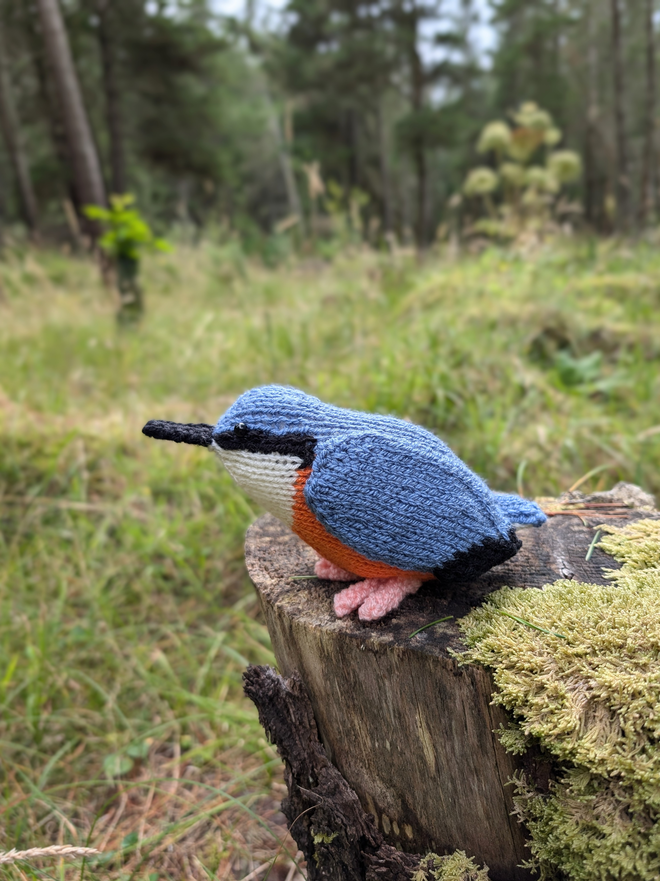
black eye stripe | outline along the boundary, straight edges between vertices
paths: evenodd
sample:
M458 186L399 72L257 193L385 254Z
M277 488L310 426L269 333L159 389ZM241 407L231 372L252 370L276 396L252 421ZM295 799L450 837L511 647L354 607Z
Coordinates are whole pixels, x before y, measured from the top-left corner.
M214 434L213 439L218 447L227 450L240 450L264 454L277 453L284 455L296 456L302 460L300 468L310 467L313 463L316 440L313 436L298 432L294 432L278 435L259 429L252 429L240 422L231 430ZM239 425L243 425L243 429L238 432Z

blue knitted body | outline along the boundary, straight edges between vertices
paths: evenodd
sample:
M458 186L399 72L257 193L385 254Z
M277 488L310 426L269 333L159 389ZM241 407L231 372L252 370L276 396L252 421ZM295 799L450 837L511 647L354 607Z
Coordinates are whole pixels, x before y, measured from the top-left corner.
M547 519L536 503L511 495L495 493L455 455L445 443L424 428L393 417L358 412L329 405L296 389L279 386L264 386L245 392L220 419L213 430L214 436L233 431L238 424L276 436L308 436L315 452L311 472L303 491L308 506L329 533L370 560L382 561L403 570L435 572L481 547L487 548L510 541L515 524L540 526Z

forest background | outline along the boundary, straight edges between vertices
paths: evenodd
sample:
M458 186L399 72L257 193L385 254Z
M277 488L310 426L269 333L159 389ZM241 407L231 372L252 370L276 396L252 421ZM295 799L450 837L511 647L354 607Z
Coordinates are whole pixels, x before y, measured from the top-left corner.
M0 858L0 878L293 881L306 872L276 810L283 792L280 764L240 686L246 664L275 662L243 560L243 535L259 511L202 450L149 442L139 431L149 418L211 423L247 387L270 382L291 383L338 405L408 417L436 432L495 489L549 497L569 488L604 489L623 479L660 493L660 257L656 72L656 0L294 0L272 9L255 1L226 7L197 0L0 0L0 850L50 847L50 855ZM150 231L134 214L124 219L103 256L94 243L107 226L84 211L91 204L100 218L114 194L127 194L169 250L154 251ZM119 323L114 282L137 248L146 307L140 321ZM520 129L534 155L523 170L528 205L504 171ZM553 150L580 157L559 192L548 175ZM68 863L54 847L94 847L102 854ZM522 222L508 235L513 214Z
M293 0L274 9L251 0L230 15L209 0L65 0L3 0L0 10L0 104L4 137L0 160L1 219L6 226L21 220L46 234L76 235L76 215L85 203L106 203L107 194L133 192L142 211L161 232L178 222L197 235L211 228L237 231L249 249L283 250L289 242L271 236L293 229L298 237L325 231L323 215L345 210L358 236L377 244L391 234L425 248L452 218L451 201L478 158L475 148L481 127L491 119L507 119L522 102L532 100L551 114L564 144L581 153L585 173L571 190L584 206L584 223L601 234L646 224L658 208L655 0ZM467 215L480 210L468 203Z

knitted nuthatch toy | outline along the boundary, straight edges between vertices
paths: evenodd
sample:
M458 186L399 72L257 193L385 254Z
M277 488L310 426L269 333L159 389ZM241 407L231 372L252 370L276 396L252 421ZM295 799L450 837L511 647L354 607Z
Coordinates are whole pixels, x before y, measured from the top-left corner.
M417 591L424 581L434 579L468 582L516 554L521 545L513 528L515 524L540 526L547 519L537 504L517 496L492 492L443 442L424 428L393 417L363 413L332 406L293 388L270 385L244 392L215 425L182 424L152 420L142 430L149 437L213 448L235 481L259 504L282 521L321 556L314 570L321 579L358 582L337 593L334 599L335 612L340 618L359 608L360 620L376 620L397 607L404 597Z

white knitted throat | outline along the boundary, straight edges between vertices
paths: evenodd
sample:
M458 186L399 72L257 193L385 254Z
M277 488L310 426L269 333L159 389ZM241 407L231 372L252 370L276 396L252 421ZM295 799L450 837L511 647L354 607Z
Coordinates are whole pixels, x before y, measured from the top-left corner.
M302 461L299 457L274 453L265 454L238 450L234 451L222 449L214 442L210 445L223 462L229 473L239 486L258 504L290 527L293 521L292 508L295 490L295 484Z

